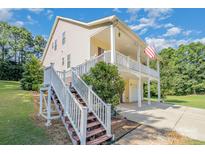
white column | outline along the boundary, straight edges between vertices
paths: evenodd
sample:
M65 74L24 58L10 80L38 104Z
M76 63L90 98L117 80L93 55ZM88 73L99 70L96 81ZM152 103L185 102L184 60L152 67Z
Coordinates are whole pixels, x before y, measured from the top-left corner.
M150 77L148 75L148 97L147 95L148 99L148 104L151 104L150 97ZM150 65L150 60L148 56L147 58L147 65L148 69ZM150 69L149 68L149 70L150 70ZM150 74L150 73L149 72L149 74Z
M63 70L63 81L66 83L64 84L68 84L66 82L66 72L67 71Z
M43 110L43 93L41 89L40 92L40 104L39 115L41 115Z
M150 78L148 78L148 104L151 104L150 97L151 96L150 93Z
M49 86L48 91L47 105L47 121L46 126L50 126L51 124L51 86Z
M115 46L115 29L114 25L111 25L110 28L110 34L111 48L111 63L114 64L115 62L115 49L116 51Z
M111 122L112 124L111 119L111 105L109 104L107 104L107 114L106 112L107 116L106 114L107 118L107 123L106 126L107 124L106 132L108 136L111 136Z
M87 125L87 115L88 117L87 112L87 107L83 107L82 110L81 122L80 127L81 137L80 142L81 140L81 145L85 145L86 143L86 139Z
M141 67L140 62L141 64L140 55L141 49L140 45L138 45L137 56L137 60L139 68L139 73L140 71L139 75L138 84L138 107L141 107L142 100L141 99L142 97L141 94L142 96L141 91L141 82L142 84L141 79Z
M141 97L142 97L141 94L141 75L138 80L138 107L141 107L141 100L142 102Z
M159 60L157 60L157 64L158 78L158 102L160 102L160 100L161 98L160 99L161 95L160 84L160 65L159 67L160 63L159 65Z

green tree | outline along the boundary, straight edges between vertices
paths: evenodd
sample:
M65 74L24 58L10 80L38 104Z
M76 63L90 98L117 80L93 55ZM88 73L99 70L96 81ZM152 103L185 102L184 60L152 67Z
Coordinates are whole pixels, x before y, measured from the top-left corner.
M93 90L98 94L101 99L107 103L111 104L113 109L120 103L120 98L124 90L124 81L120 76L118 72L118 70L116 66L111 64L107 64L104 62L100 62L97 64L92 68L91 68L90 72L82 77L83 79L88 85L92 85Z
M35 37L34 42L34 49L33 53L39 58L42 56L43 52L44 49L46 45L46 40L41 36L39 35Z
M36 91L39 90L40 87L43 81L43 69L41 63L35 56L31 56L30 60L24 65L24 69L23 76L21 80L21 87L25 90L32 90Z
M5 61L6 58L7 60L8 51L9 53L9 48L8 44L10 32L10 27L7 23L1 22L0 23L0 50L1 56L0 54L1 58L1 61Z
M191 43L187 45L180 45L178 49L169 48L165 49L163 49L160 53L161 58L162 56L162 61L160 67L161 79L161 83L162 93L165 95L181 95L196 94L200 94L205 93L205 45L201 43L197 42L198 43Z

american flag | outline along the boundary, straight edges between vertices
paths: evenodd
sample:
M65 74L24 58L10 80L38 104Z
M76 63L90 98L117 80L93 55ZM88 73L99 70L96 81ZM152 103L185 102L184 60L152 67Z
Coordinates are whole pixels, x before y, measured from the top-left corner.
M148 46L147 46L144 51L147 56L152 59L154 59L156 55L155 56L155 51L154 47Z

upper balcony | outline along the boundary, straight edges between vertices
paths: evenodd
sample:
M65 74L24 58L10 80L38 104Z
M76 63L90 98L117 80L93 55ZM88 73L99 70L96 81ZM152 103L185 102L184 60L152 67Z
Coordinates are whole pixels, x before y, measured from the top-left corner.
M154 79L158 79L159 77L159 72L141 63L140 63L133 59L128 56L126 56L123 54L117 51L115 53L114 64L119 67L122 68L128 69L129 70L134 72L132 73L136 73L140 74L139 73L143 76L150 77ZM106 51L104 54L104 61L110 63L111 63L111 51Z
M150 67L150 61L151 59L144 53L144 49L145 49L147 45L135 34L132 32L126 29L121 25L120 24L116 24L114 25L110 25L103 29L101 29L95 33L95 34L90 37L90 57L96 57L102 54L103 53L108 57L107 62L114 64L123 69L120 70L126 72L129 70L131 74L131 72L144 77L148 77L157 80L159 79L159 62L157 58L153 60L157 61L157 69L154 69Z

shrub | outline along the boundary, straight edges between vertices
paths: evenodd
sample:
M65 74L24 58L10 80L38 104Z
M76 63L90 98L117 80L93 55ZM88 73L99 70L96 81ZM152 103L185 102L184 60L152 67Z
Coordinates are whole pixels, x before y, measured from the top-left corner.
M23 75L21 81L21 87L25 90L29 90L38 91L43 81L43 70L42 66L40 62L35 56L31 56L30 60L24 65L24 70Z
M22 78L23 66L20 64L15 63L17 62L9 61L0 61L0 80L11 80L18 81Z
M96 67L91 68L90 72L82 77L82 78L88 85L92 85L92 89L96 92L101 99L107 103L111 104L113 110L120 102L120 97L122 94L124 90L124 85L125 87L124 81L120 76L118 72L118 70L116 66L111 64L107 64L104 62L99 62L99 63L94 66Z

